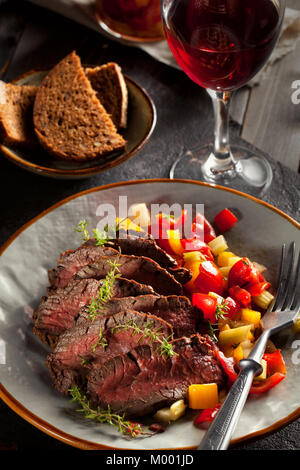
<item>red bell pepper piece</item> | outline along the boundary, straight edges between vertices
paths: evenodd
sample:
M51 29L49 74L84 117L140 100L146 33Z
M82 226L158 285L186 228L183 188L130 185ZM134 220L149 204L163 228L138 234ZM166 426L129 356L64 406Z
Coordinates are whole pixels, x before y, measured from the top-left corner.
M279 372L275 372L271 376L257 384L253 385L250 389L249 394L257 394L264 393L269 390L275 386L283 380L285 376L285 374ZM232 357L226 358L224 354L221 351L217 350L216 355L219 360L220 364L228 378L229 386L231 386L234 382L238 376L234 368L234 360Z
M198 227L199 232L198 232L200 237L204 235L204 241L207 243L211 241L216 238L216 234L214 229L212 226L202 214L198 213L197 212L192 225L192 231Z
M228 279L228 287L234 286L238 286L242 287L246 284L251 283L259 283L259 273L255 267L248 258L243 258L236 262L231 268L229 272Z
M250 293L251 296L257 296L261 295L263 291L267 290L271 285L269 282L265 281L262 282L245 284L244 288Z
M228 378L228 385L231 386L235 381L238 375L234 368L235 364L234 358L233 357L229 357L227 358L220 350L216 350L216 355L220 363L220 364Z
M222 233L228 230L233 227L236 223L238 219L236 217L229 209L225 208L215 216L214 221L217 226Z
M195 426L200 428L204 428L212 422L219 410L221 406L221 404L217 404L216 406L212 408L208 408L202 411L201 412L194 420L194 424Z
M192 304L202 311L203 317L204 319L209 321L214 324L216 322L216 318L215 314L216 314L217 299L206 294L200 293L194 293L192 297Z
M281 372L276 372L266 379L252 386L249 393L252 394L259 394L267 392L269 390L278 384L285 378L285 374L279 373Z
M218 267L211 261L203 261L199 267L199 274L194 282L196 288L202 293L208 294L209 292L213 292L217 294L222 295L223 289L223 278L221 273Z
M181 240L181 243L183 247L186 252L198 251L202 253L208 260L214 261L214 258L213 253L210 247L204 242L197 238L192 238L194 239L185 239Z
M229 293L233 298L235 300L244 307L246 307L250 305L251 301L251 297L250 293L246 290L238 286L231 286L228 291Z
M267 375L271 375L277 372L284 374L286 374L286 368L280 349L277 349L277 350L271 353L266 353L263 355L263 359L267 362Z

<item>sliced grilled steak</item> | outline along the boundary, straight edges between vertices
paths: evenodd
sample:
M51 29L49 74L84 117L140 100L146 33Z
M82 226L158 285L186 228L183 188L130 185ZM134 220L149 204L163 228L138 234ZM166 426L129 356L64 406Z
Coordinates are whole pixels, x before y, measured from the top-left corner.
M123 298L121 299L112 299L108 302L105 305L101 311L105 315L113 315L121 311L133 310L137 311L150 313L165 320L173 326L175 337L188 336L196 333L196 327L198 315L195 311L188 298L181 296L175 296L159 297L152 295L142 295L140 296ZM89 318L87 308L83 307L80 311L77 323L81 323L85 321Z
M171 326L162 320L152 315L131 311L127 311L108 317L98 317L92 322L79 325L67 331L61 335L57 344L53 352L47 357L47 365L51 373L55 388L64 394L67 394L69 389L74 383L83 382L85 374L93 361L97 361L98 365L117 355L124 354L131 350L139 344L149 344L150 337L145 334L145 327L150 328L153 332L157 331L161 338L165 338L172 337L173 331Z
M109 245L116 249L120 249L122 254L147 257L155 261L162 267L166 269L174 276L176 280L182 284L184 284L190 280L192 276L191 272L187 269L182 267L178 269L176 260L164 250L159 247L155 240L150 235L143 232L128 231L128 233L124 230L120 230L117 234L117 239L109 241ZM85 244L92 245L96 243L95 239L91 239Z
M182 294L183 289L181 284L166 270L162 268L154 261L148 258L126 255L117 255L119 256L107 257L103 257L96 261L96 262L83 267L77 271L75 278L95 278L100 279L104 278L111 269L111 260L115 261L119 264L118 268L122 276L128 279L132 279L143 284L152 286L155 292L161 295L175 294L178 295Z
M155 346L145 345L139 346L127 353L113 358L100 366L96 362L92 367L87 377L87 391L93 403L98 404L105 409L109 405L112 411L129 416L142 416L153 412L157 409L169 405L179 399L183 399L186 395L189 385L195 383L208 383L215 382L221 385L224 379L222 370L216 358L210 341L199 335L195 335L189 338L182 338L174 341L173 346L178 355L170 358L155 353Z
M43 297L41 302L34 313L34 317L35 325L34 332L39 335L42 340L49 344L49 339L47 335L56 336L73 326L81 308L89 303L93 297L96 296L103 281L92 279L84 279L80 280L73 280L64 288L51 289L49 297ZM149 293L153 294L153 289L149 286L142 285L136 282L121 278L115 279L113 294L114 297L121 297L134 296L145 293Z
M167 252L159 247L154 239L149 237L141 236L138 232L130 231L126 234L124 230L120 230L117 237L116 241L116 245L120 247L122 254L141 256L147 257L152 259L158 263L161 266L167 269L172 268L176 268L177 264L176 260L170 256Z
M118 251L111 247L88 245L90 246L83 245L75 250L68 250L63 253L59 259L57 267L58 268L50 269L48 273L50 284L56 287L65 287L69 281L76 273L82 267L93 263L103 256L113 256L118 254Z

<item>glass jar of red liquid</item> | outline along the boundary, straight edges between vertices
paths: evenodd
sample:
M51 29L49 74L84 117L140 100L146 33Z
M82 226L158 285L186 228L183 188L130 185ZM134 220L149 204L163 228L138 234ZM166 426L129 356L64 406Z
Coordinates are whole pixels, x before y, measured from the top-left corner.
M160 40L164 38L164 34L162 24L160 6L160 0L96 0L96 9L97 15L100 25L107 33L115 38L136 42L147 42Z

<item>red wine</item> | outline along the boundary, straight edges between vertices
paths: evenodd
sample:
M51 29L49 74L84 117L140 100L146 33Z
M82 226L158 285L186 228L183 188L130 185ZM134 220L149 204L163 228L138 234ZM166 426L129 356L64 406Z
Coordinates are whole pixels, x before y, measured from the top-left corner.
M165 30L168 43L177 62L187 75L198 84L206 88L221 91L229 91L240 87L253 77L263 65L271 53L279 34L281 23L278 10L272 0L173 0L165 9Z

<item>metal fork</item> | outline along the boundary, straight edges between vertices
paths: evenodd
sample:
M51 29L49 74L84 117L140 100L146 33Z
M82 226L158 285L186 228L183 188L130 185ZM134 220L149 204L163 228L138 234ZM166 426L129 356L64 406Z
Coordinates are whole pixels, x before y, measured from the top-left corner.
M295 262L296 254L295 242L292 242L287 251L285 243L282 247L281 259L278 284L276 297L271 305L263 317L263 322L264 330L247 359L241 360L239 363L240 372L237 379L232 386L228 394L226 399L217 414L200 444L197 450L223 450L228 448L231 438L247 398L254 377L262 372L261 360L269 337L280 330L293 325L298 315L300 307L300 295L295 292L299 286L300 254L299 254L297 263Z

